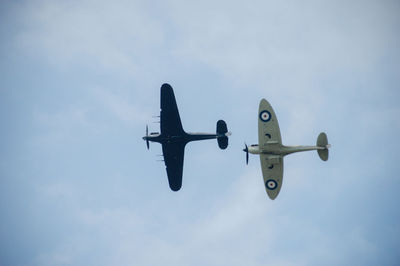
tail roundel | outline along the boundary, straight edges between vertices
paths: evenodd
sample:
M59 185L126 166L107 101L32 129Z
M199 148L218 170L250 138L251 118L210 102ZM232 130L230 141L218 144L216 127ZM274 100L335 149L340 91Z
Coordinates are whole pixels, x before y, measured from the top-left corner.
M228 137L230 134L230 132L228 132L227 126L225 122L226 121L220 120L217 122L217 126L216 129L218 145L220 149L226 149L228 146Z

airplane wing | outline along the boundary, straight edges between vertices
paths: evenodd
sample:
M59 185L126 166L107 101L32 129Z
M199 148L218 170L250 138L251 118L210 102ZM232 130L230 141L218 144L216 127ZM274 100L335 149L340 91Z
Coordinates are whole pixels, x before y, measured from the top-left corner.
M272 107L269 102L264 99L260 101L258 117L259 148L261 149L267 145L273 146L274 145L281 145L282 143L280 131L278 121L275 113ZM282 184L283 176L283 157L276 155L260 154L260 158L264 182L266 190L268 195L271 199L275 199L279 193Z
M182 142L178 143L163 143L162 146L163 154L170 188L174 191L178 191L182 185L182 175L183 171L184 155L185 143Z
M259 137L259 145L262 146L268 143L277 143L282 144L281 136L278 121L275 113L272 107L266 99L261 99L259 107L258 121Z
M161 101L160 126L161 134L165 136L175 136L184 134L184 130L183 130L174 94L172 87L168 84L163 84L161 88L161 98L160 96Z
M283 156L275 155L260 154L260 158L263 176L265 186L267 194L272 200L276 198L280 191L282 185L283 177L283 167L284 165L283 160Z

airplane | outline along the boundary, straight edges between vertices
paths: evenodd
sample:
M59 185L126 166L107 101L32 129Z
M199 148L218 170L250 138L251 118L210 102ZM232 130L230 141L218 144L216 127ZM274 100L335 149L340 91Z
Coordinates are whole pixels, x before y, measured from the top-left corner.
M317 150L319 156L323 161L327 161L329 156L329 149L331 145L328 142L327 135L324 133L320 133L317 139L316 146L288 146L282 145L281 135L277 118L273 108L267 100L263 99L259 103L258 122L258 128L259 144L255 144L248 147L245 143L245 149L242 150L246 153L246 164L248 164L249 157L249 153L254 154L259 154L260 158L263 177L266 191L270 199L274 200L278 195L282 186L284 162L283 157L293 153L313 150Z
M227 129L226 121L218 120L216 128L216 134L206 133L188 133L184 131L181 121L173 89L169 84L166 83L161 86L161 96L160 100L161 104L160 121L160 133L156 132L148 134L148 128L146 125L146 134L143 138L146 142L147 147L149 150L149 142L157 142L161 144L168 178L169 186L172 191L176 191L180 190L182 183L184 156L184 152L186 144L193 141L212 139L216 138L220 149L226 149L228 146L228 138L231 134Z

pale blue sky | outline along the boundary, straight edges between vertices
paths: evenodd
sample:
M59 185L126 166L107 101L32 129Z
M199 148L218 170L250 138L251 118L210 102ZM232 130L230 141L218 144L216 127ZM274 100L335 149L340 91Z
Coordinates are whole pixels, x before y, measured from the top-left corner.
M399 166L398 162L400 59L399 49L400 5L397 1L218 1L36 1L3 1L0 5L0 148L0 265L358 265L399 265L400 259ZM184 128L188 131L214 132L216 120L225 119L232 134L228 150L219 150L216 141L190 143L186 149L182 191L175 193L169 189L164 164L157 161L162 147L153 143L148 152L142 139L147 123L151 131L160 130L152 117L159 114L159 88L166 81L174 87ZM314 152L286 156L284 182L280 195L275 201L269 200L264 190L259 159L251 155L249 166L245 165L244 143L257 143L257 111L260 98L265 98L272 104L278 117L284 145L314 144L320 131L325 131L332 145L330 160L323 163Z

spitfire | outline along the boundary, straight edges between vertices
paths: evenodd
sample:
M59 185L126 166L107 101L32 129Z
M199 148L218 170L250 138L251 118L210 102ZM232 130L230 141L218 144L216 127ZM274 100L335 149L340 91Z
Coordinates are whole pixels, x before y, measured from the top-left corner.
M283 175L284 156L293 153L313 150L317 150L319 157L324 161L328 161L330 144L328 144L326 133L321 133L318 137L316 146L288 146L282 145L281 135L277 118L273 108L267 100L261 99L259 106L258 132L259 140L259 144L255 144L248 147L245 143L245 149L242 150L246 153L246 163L248 163L249 154L259 154L265 187L269 198L274 199L278 196L282 185Z

